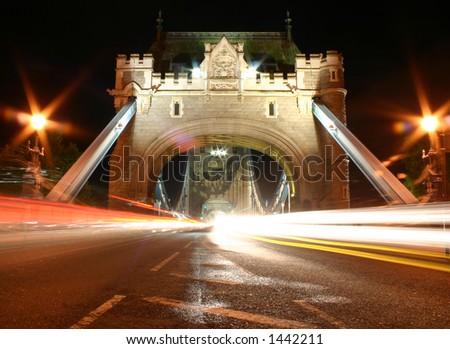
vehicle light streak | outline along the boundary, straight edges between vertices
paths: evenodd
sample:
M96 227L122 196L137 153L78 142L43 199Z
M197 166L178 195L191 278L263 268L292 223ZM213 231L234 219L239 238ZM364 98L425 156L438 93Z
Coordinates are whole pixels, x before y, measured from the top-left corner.
M279 216L276 220L266 219L262 219L266 217L228 217L215 221L215 229L218 234L235 233L247 235L274 236L278 237L283 236L299 237L325 240L390 245L406 245L415 248L425 248L435 250L444 248L446 244L450 243L450 232L446 229L431 227L398 226L364 225L359 224L355 225L312 224L292 223L281 223Z
M0 231L7 231L11 225L16 228L21 226L38 225L81 225L85 224L94 225L120 225L126 227L133 225L144 228L173 229L206 229L210 224L192 219L183 219L179 217L169 216L161 216L157 215L104 209L65 203L51 202L43 200L19 198L0 196Z
M404 205L397 207L380 207L361 209L329 210L293 213L270 216L227 216L221 217L215 221L215 232L218 236L215 241L232 246L232 234L250 239L288 246L312 249L414 266L450 272L450 233L447 229L447 222L450 222L449 209L449 203L434 203L423 205ZM253 253L249 248L248 253Z
M450 202L432 203L413 205L400 205L384 207L362 208L300 212L282 215L272 216L271 220L278 221L285 223L324 224L380 224L385 225L389 224L410 225L443 225L450 224Z
M416 259L393 255L386 255L375 253L327 246L280 240L271 239L255 236L251 236L252 239L280 245L304 248L336 253L382 261L401 264L418 267L448 272L450 272L450 265L442 263L426 260Z
M239 246L230 244L233 234L269 243L336 253L450 272L449 256L450 234L445 224L450 220L448 203L418 205L408 205L397 207L303 212L269 216L222 216L214 222L214 239L220 244L227 244L233 248L247 248L241 241ZM157 229L158 231L204 229L211 225L201 221L170 216L154 215L156 209L149 204L149 210L153 215L122 211L117 211L70 204L8 197L0 197L0 231L7 231L10 225L59 225L63 224L77 226L88 224L92 226L105 225L113 225L125 228L134 227L150 230ZM245 251L250 253L256 251L257 247ZM144 204L139 204L141 208L148 207Z
M436 258L450 258L442 255L442 253L430 251L421 251L410 248L395 247L391 246L380 245L376 245L364 243L354 243L335 241L323 240L306 238L287 236L279 236L284 239L289 239L297 241L301 241L307 244L311 244L331 246L338 246L344 248L349 248L370 250L374 250L378 251L399 253L411 255L416 255L425 257Z

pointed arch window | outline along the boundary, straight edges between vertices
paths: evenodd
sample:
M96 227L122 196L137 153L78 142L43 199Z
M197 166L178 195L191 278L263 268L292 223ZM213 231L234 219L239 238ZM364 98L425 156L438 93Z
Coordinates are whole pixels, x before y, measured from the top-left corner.
M275 117L275 106L274 102L270 102L269 105L269 116L273 117L274 115Z
M266 117L269 118L277 118L278 116L278 108L277 104L275 100L268 100L266 106Z
M180 98L176 98L172 100L171 107L171 111L170 113L172 118L181 118L183 115L183 106L182 99Z

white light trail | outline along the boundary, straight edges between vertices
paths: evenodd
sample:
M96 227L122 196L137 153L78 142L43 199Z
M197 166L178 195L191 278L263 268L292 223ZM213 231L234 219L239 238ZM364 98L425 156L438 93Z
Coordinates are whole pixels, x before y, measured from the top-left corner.
M450 233L446 225L450 222L449 203L434 203L423 205L406 205L397 207L380 207L360 209L311 211L269 216L227 216L221 217L214 222L216 236L215 241L228 247L233 246L227 239L233 240L231 235L236 234L263 241L298 247L318 249L325 251L349 254L348 249L356 248L367 251L378 251L384 253L406 254L422 258L440 258L442 262L449 261ZM364 258L364 253L354 254ZM450 272L450 265L445 270ZM373 257L371 253L365 255Z

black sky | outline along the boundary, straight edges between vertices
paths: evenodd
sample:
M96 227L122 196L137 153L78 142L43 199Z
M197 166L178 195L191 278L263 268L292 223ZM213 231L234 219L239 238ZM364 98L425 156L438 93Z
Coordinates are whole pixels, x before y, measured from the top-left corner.
M421 112L410 67L415 66L432 109L436 110L450 99L450 46L448 16L440 1L303 1L251 2L233 1L204 3L183 1L48 1L2 2L0 26L2 40L0 51L0 146L9 143L22 126L17 123L15 111L29 111L20 70L43 108L72 85L74 90L50 118L66 124L66 137L85 147L90 143L114 115L113 100L105 90L114 87L116 54L145 53L155 38L157 11L162 10L164 31L285 31L286 9L290 12L294 40L303 53L323 53L328 50L339 50L344 58L348 126L378 158L384 159L395 154L408 134L394 132L393 123L399 120L401 112L418 116Z

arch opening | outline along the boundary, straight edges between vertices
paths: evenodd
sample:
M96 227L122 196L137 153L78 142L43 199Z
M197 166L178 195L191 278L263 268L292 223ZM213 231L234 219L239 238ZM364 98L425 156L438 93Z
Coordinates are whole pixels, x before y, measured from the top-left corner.
M277 161L269 155L254 149L232 146L216 145L210 146L206 145L190 149L174 156L164 164L158 178L158 185L163 189L156 192L160 195L154 199L162 202L167 201L171 208L180 212L192 214L192 212L198 214L200 206L205 202L212 199L228 201L234 207L239 208L244 212L250 210L253 214L259 204L262 211L268 208L274 197L285 172ZM248 181L252 190L248 191L251 200L259 201L249 203L251 207L243 207L239 202L240 194L226 192L234 189L236 180ZM233 190L243 191L247 189L241 185ZM188 197L192 195L199 195L202 199L198 200ZM188 191L194 187L193 194ZM148 193L149 197L154 193ZM191 206L197 204L197 208ZM165 198L160 196L165 194ZM231 201L229 197L234 197Z
M204 212L208 202L220 202L228 213L232 211L237 214L255 214L268 213L280 187L280 181L286 177L285 172L277 160L264 152L235 143L220 144L216 143L212 144L200 142L201 143L182 152L178 151L163 164L157 180L155 195L155 202L170 206L169 208L197 218L205 218ZM147 196L152 196L153 192L149 192Z

